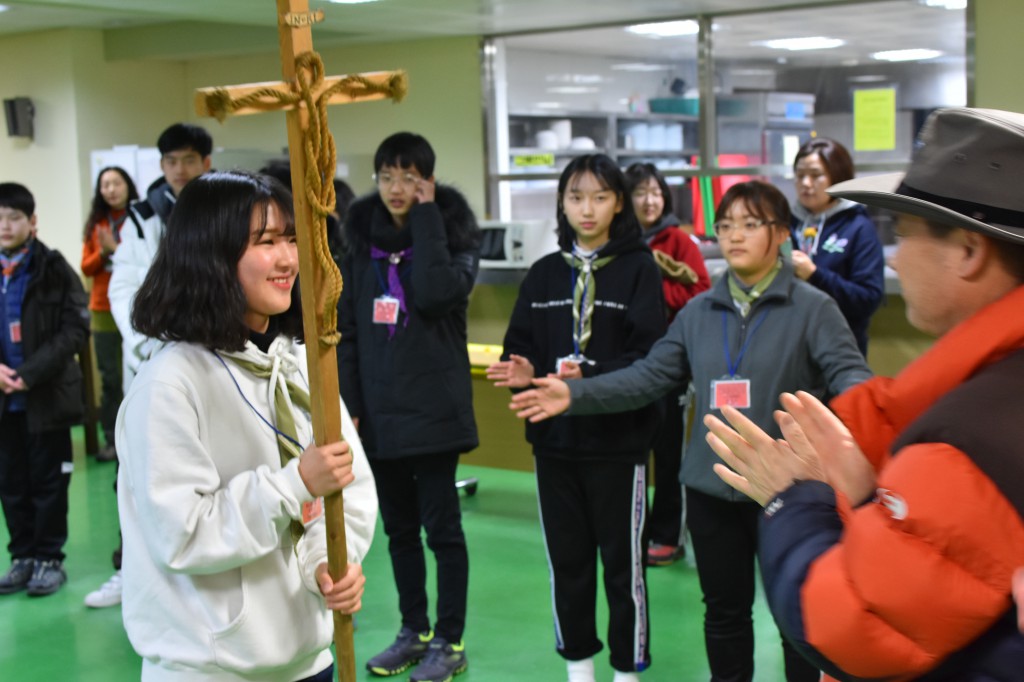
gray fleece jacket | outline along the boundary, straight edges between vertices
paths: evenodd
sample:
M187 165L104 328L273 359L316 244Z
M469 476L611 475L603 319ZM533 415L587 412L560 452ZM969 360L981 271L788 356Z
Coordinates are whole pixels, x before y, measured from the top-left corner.
M784 263L775 280L753 304L747 317L742 318L730 295L727 276L720 279L711 290L693 299L674 320L665 336L656 343L645 357L622 370L586 379L569 381L571 401L569 415L604 413L635 409L693 380L696 392L696 413L685 449L681 478L684 485L728 501L748 500L721 481L712 469L713 463L721 461L707 443L703 415L709 412L721 417L720 411L711 409L711 383L729 375L725 347L735 366L742 347L748 345L736 368L736 377L750 380L751 407L743 412L774 438L782 435L772 416L781 393L803 390L826 400L872 376L848 326L832 297L795 277L791 265Z

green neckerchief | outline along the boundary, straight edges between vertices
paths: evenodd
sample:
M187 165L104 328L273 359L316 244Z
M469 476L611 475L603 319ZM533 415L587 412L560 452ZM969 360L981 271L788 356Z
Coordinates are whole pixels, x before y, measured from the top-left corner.
M587 255L583 255L577 252L575 246L572 253L562 251L562 256L570 267L579 272L576 278L573 294L573 336L576 353L583 354L591 336L591 324L596 296L596 283L594 277L596 271L613 260L615 255L597 257L597 252Z
M297 429L292 409L293 405L307 412L311 410L310 397L307 391L293 382L278 375L274 388L274 410L276 418L277 440L282 468L293 458L300 457L302 450L285 436L297 441ZM241 369L258 378L271 380L275 372L275 364L263 365L252 360L225 354L224 356ZM292 519L290 523L290 530L294 546L305 531L302 521ZM287 385L287 396L284 389Z
M747 291L739 281L730 269L728 283L732 299L744 318L748 315L754 301L756 301L770 285L780 270L783 260L779 259L767 274Z

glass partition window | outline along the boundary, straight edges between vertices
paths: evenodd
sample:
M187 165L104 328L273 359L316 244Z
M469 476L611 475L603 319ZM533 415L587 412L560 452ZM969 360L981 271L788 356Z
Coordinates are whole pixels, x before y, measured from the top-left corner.
M573 155L594 151L608 153L624 167L635 161L652 161L672 180L677 215L704 231L705 215L730 182L751 177L768 178L793 198L792 162L799 145L814 135L833 137L851 150L858 173L901 170L909 159L913 137L928 113L940 106L963 106L967 100L966 15L962 3L927 0L893 0L696 18L687 16L671 22L493 38L486 47L489 141L490 215L501 220L553 220L556 176Z

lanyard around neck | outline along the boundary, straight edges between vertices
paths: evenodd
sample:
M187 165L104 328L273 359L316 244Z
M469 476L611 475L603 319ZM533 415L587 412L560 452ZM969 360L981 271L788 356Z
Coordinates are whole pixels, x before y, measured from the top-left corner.
M729 377L735 377L739 367L753 337L770 310L770 308L766 308L752 325L749 333L740 349L737 357L735 363L732 362L731 355L729 348L729 341L727 329L727 312L723 309L722 314L723 346L727 367Z
M241 388L236 378L220 354L214 351L214 354L224 367L228 374L231 378L239 394L243 400L256 415L261 420L278 436L288 441L298 448L300 452L305 448L295 438L279 429L264 416L249 400Z

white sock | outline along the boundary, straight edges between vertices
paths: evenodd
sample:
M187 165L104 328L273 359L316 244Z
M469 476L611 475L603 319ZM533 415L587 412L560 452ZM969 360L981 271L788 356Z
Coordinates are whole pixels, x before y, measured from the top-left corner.
M567 662L568 676L568 682L594 682L595 676L594 662L593 658L583 659L583 660Z
M629 672L615 671L613 682L639 682L640 678L638 673L634 672Z

